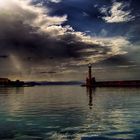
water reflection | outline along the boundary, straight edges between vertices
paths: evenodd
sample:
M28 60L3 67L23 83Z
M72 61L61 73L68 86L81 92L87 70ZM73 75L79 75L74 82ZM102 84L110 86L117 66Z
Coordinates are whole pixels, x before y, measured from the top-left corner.
M23 94L24 92L24 87L0 87L0 94L8 95L9 94Z
M18 139L38 139L57 140L61 139L70 140L77 140L100 139L112 139L116 138L121 139L134 139L139 136L139 132L140 130L139 126L140 118L139 119L140 111L139 107L140 103L140 90L136 89L132 89L98 88L95 90L91 88L86 89L79 86L45 86L43 87L36 87L14 88L0 88L0 139L9 139L13 140Z
M90 109L92 109L93 103L93 96L95 95L96 89L91 87L87 87L86 89L88 97L89 97L89 103L88 104Z

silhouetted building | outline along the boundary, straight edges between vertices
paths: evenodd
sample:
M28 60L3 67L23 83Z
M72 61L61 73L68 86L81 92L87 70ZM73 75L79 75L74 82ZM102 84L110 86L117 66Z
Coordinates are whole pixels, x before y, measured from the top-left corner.
M7 78L0 78L0 85L8 84L12 81Z
M0 78L0 86L3 87L11 86L15 87L24 86L26 84L24 82L19 80L13 81L9 80L11 79L5 78Z

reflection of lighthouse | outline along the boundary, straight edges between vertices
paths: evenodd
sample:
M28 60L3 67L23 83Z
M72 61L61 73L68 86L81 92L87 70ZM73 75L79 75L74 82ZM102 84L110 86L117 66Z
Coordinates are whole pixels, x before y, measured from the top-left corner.
M95 77L92 77L92 65L90 63L88 66L88 77L86 79L86 85L89 86L95 86L93 85L97 82L95 82Z
M91 87L87 87L87 94L89 98L89 103L88 104L90 109L92 109L93 103L93 97L95 94L95 89Z

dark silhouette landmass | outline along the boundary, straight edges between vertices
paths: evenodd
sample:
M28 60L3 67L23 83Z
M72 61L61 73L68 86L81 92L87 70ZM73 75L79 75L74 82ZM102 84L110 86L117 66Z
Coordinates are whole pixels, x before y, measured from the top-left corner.
M21 87L25 86L23 87L28 86L41 86L45 85L43 86L48 85L80 85L83 83L79 81L51 81L53 82L47 81L37 81L39 82L35 81L29 81L27 82L18 80L14 81L9 80L11 79L5 78L0 78L0 87Z
M51 81L53 82L49 81L42 81L36 82L32 81L34 82L26 82L27 85L37 85L41 86L46 85L80 85L84 82L76 81Z
M26 85L23 81L18 80L14 81L9 80L11 79L5 78L0 78L0 87L7 87L11 86L14 87L18 87Z
M99 87L140 87L140 80L130 80L126 81L92 81L92 84L86 84L86 86Z

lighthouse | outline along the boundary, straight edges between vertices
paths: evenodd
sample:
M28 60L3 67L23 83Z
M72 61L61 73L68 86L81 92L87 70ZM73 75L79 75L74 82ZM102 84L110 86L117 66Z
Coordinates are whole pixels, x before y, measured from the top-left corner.
M94 86L96 81L95 82L95 77L92 77L92 65L90 63L88 66L88 77L86 79L86 85L89 86Z
M92 67L90 63L88 66L88 76L90 86L92 82L92 68L91 70Z

